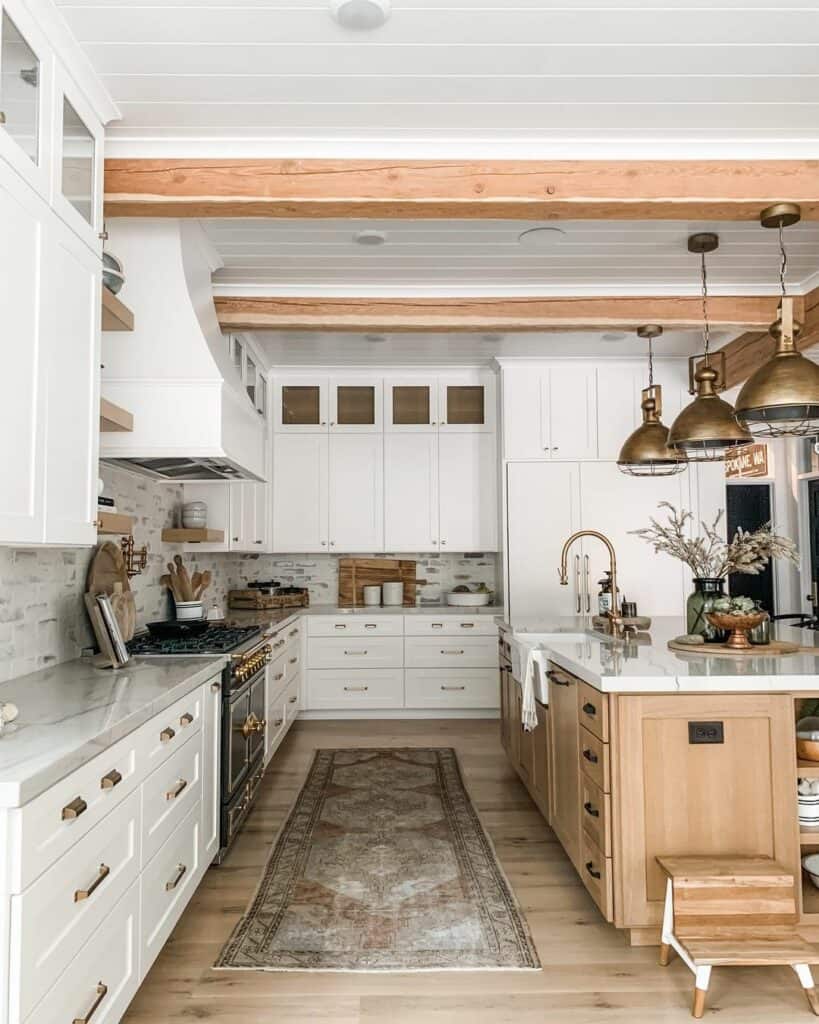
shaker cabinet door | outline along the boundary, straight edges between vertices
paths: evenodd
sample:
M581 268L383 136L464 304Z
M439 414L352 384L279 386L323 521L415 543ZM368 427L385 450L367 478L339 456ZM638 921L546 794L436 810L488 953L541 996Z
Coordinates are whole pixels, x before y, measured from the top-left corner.
M439 434L440 545L442 551L466 552L493 551L498 549L498 519L496 446L494 434Z
M385 450L384 465L385 549L392 552L438 551L439 545L438 446L438 436L433 433L387 433L384 440Z
M383 436L379 434L353 435L335 434L330 438L329 477L329 549L335 553L378 552L384 550L383 457Z
M278 435L274 440L273 507L273 551L283 553L306 553L327 551L328 547L328 462L329 438L326 434Z

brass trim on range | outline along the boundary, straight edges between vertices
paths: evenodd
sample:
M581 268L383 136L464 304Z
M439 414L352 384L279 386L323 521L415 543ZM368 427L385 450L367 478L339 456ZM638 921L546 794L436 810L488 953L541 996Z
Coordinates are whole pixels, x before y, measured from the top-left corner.
M118 770L113 769L101 777L100 788L104 790L109 790L115 788L122 780L123 776Z
M88 806L85 800L78 796L65 806L63 808L61 814L62 820L73 820L80 817L86 811Z
M96 890L108 876L110 873L110 867L102 863L99 868L98 874L90 886L84 890L80 889L75 891L74 896L74 903L81 902L91 897Z
M108 992L108 986L101 981L97 985L95 991L96 997L92 1005L84 1017L74 1017L72 1024L89 1024L94 1014L99 1007Z

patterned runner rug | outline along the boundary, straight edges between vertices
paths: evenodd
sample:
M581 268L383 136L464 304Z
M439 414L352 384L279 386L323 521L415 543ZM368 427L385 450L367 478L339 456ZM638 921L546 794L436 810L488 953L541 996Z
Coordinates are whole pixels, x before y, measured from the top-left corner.
M272 852L255 896L215 964L220 968L267 970L382 971L540 969L540 963L524 918L465 789L454 750L446 748L318 750L306 782Z

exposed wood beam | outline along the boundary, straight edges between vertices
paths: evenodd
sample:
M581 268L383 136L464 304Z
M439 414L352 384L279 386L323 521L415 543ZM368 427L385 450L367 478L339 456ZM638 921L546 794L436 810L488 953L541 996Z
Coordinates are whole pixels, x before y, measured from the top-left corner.
M819 220L819 161L511 161L461 162L457 161L211 160L111 159L105 160L105 211L107 216L194 217L295 217L460 218L670 220L755 220L764 206L784 200L800 203L804 219Z
M768 331L749 331L725 345L722 350L725 354L726 387L731 388L744 382L753 372L774 354L774 342ZM799 298L796 304L796 315L803 325L797 344L798 350L805 350L819 343L819 287ZM776 320L776 314L771 321Z
M619 329L632 330L645 323L658 323L669 329L687 329L701 326L702 304L700 297L576 297L386 298L334 298L216 296L214 305L223 331L304 330L417 332L422 331L570 331ZM709 300L709 312L713 325L736 328L767 326L775 317L778 299L774 296L715 296Z

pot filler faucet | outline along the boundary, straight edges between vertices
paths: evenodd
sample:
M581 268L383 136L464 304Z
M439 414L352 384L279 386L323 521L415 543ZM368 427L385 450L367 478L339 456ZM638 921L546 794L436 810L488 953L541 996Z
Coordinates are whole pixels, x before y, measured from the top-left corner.
M564 586L568 585L568 552L575 540L585 536L597 538L605 545L609 553L612 596L612 604L607 616L609 620L609 632L614 636L621 636L623 632L623 624L618 602L616 555L613 545L607 537L598 531L590 530L583 530L573 533L566 541L562 550L559 574L560 584Z

